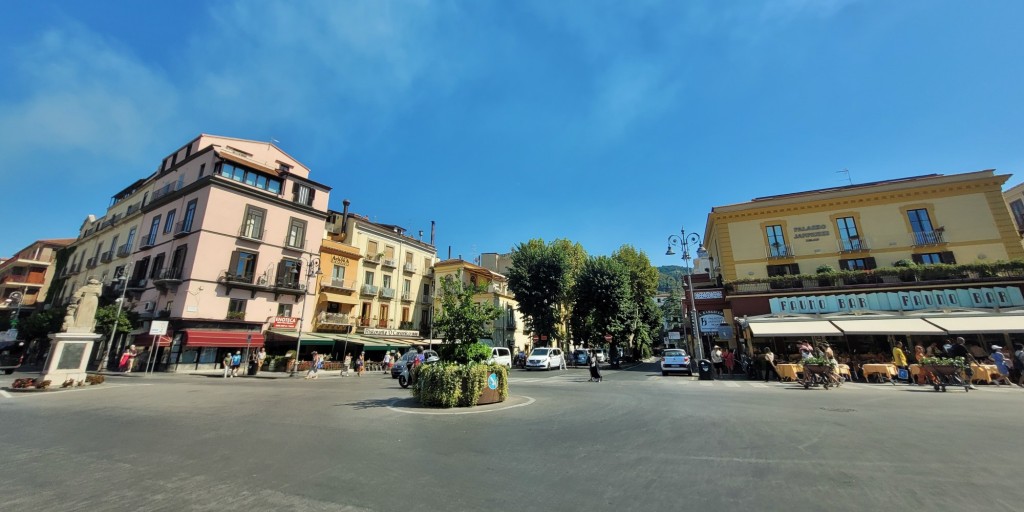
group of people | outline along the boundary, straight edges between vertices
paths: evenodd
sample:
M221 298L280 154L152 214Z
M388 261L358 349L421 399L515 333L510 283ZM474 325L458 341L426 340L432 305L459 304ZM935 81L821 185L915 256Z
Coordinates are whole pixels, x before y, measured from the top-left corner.
M241 368L243 357L240 350L236 350L233 354L229 350L222 359L223 372L223 378L230 378L237 377ZM267 357L265 348L260 347L260 349L249 353L249 362L253 367L253 374L258 375Z
M840 379L835 371L839 363L830 344L826 342L821 342L816 346L808 341L803 340L798 343L797 347L801 362L813 358L825 359L833 370L830 377L836 380ZM777 369L775 360L776 356L769 347L765 347L759 359L763 362L763 366L764 382L768 382L773 375L774 379L781 382L781 378Z
M989 363L997 367L998 375L992 379L996 384L1012 385L1014 381L1019 386L1024 387L1024 345L1017 343L1013 348L996 345L991 345L992 352L987 355L981 346L973 345L968 347L963 337L958 337L954 340L948 340L942 347L935 343L926 348L921 345L916 345L914 349L914 360L918 362L927 357L962 357L968 365L964 372L968 380L970 388L975 389L974 384L969 382L974 379L971 365ZM899 368L909 370L908 360L903 351L903 343L898 341L893 350L893 364ZM934 383L935 376L922 368L917 377L917 385L924 385Z
M715 372L717 378L722 379L723 372L727 372L730 376L733 374L736 361L736 357L733 351L727 347L723 350L719 345L714 345L710 353L710 359L713 365Z

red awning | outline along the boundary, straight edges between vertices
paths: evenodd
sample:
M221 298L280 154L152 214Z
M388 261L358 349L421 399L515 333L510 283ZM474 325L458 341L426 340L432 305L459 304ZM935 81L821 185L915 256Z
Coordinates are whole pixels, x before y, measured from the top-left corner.
M154 338L158 339L158 347L169 347L171 344L173 333L169 331L165 336L144 334L136 335L131 343L137 346L152 347L154 342Z
M264 345L264 338L261 332L237 331L225 331L205 330L185 329L186 336L184 344L191 347L218 347L233 348L260 347ZM251 333L251 341L248 341L248 337Z

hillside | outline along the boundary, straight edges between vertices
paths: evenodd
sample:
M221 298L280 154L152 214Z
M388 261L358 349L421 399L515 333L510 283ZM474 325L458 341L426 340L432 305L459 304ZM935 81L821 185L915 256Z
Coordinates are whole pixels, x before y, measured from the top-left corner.
M681 288L681 279L691 271L690 267L674 265L658 266L659 276L658 293L668 293L672 287Z

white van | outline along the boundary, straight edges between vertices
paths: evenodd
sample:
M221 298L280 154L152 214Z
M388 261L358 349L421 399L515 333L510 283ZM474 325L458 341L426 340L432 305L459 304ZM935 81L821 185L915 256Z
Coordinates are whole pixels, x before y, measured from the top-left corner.
M491 357L486 362L489 364L496 364L505 366L511 370L512 364L512 358L510 350L504 347L492 347Z

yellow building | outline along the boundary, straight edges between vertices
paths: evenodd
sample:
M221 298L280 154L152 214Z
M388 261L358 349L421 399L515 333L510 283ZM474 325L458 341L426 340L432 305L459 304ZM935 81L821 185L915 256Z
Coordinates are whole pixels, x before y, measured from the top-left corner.
M455 278L460 275L464 286L482 286L482 290L473 297L479 303L489 303L499 308L502 313L489 327L491 334L490 340L481 340L493 346L509 347L514 352L520 349L527 350L530 344L530 338L522 331L523 321L518 309L518 304L508 286L507 278L503 275L480 266L458 259L450 259L434 264L435 288L440 290L442 280L449 275ZM436 296L434 304L435 312L441 308L440 296Z

